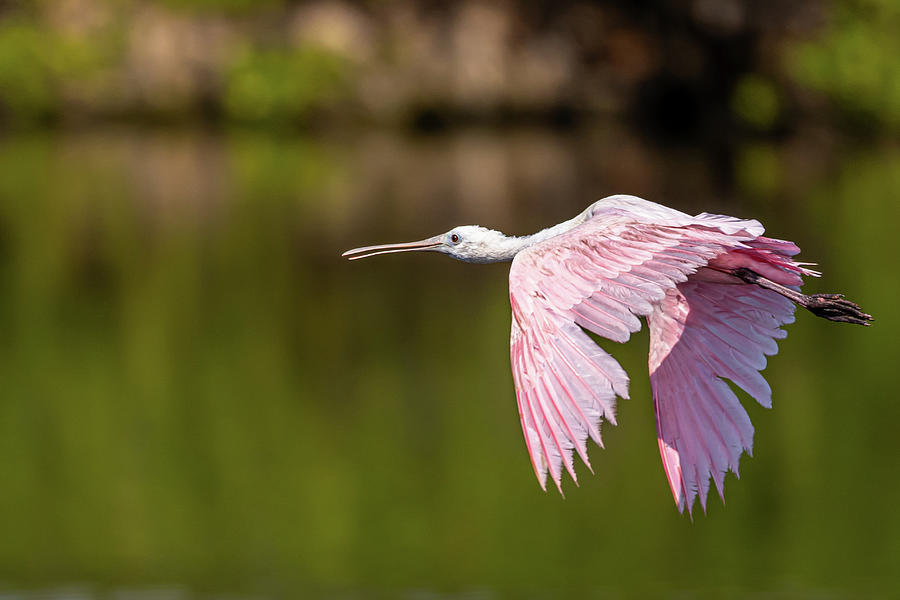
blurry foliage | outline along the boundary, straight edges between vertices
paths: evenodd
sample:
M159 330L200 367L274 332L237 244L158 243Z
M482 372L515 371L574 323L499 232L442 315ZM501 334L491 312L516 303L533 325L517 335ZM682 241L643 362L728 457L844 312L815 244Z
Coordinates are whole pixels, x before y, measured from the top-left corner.
M480 12L469 4L445 13L422 11L415 20L404 17L404 3L364 6L342 1L295 3L278 0L152 0L135 4L89 0L46 0L38 4L14 3L0 12L0 110L7 123L35 123L84 113L97 118L140 118L147 112L165 112L165 116L195 118L198 105L208 112L203 116L256 124L308 123L324 112L349 122L363 115L387 121L424 103L440 110L494 114L493 110L524 96L523 80L539 99L536 110L551 113L562 104L590 111L625 110L637 97L634 89L653 74L625 73L608 78L619 70L589 61L592 50L568 28L535 24L516 14L515 4ZM892 0L838 0L826 9L823 29L806 28L808 38L790 42L773 62L752 45L745 49L754 56L732 91L729 108L737 118L758 131L772 131L789 108L777 82L791 81L831 96L845 113L858 118L853 125L882 124L900 130L900 4ZM581 85L542 84L526 70L518 71L517 46L540 48L548 36L557 36L572 46L553 70ZM599 38L609 38L602 25L607 8L599 9L594 27ZM407 43L417 48L421 56L403 60L396 58ZM496 26L483 29L472 27L468 18L493 20ZM785 33L769 22L765 29L777 38ZM652 57L655 45L649 42L637 49ZM508 30L521 26L521 45ZM642 25L628 24L636 35ZM547 57L539 49L533 58Z
M742 120L755 127L762 130L770 129L775 123L780 113L780 100L776 89L772 83L766 79L757 75L747 75L739 81L733 94L732 103L733 110Z
M160 0L160 4L177 9L188 11L237 14L260 11L262 9L269 9L278 7L284 4L284 0Z
M736 162L736 177L739 189L750 195L762 198L770 197L777 192L782 178L782 165L776 151L772 146L763 144L752 144L741 149Z
M845 0L834 4L825 32L816 39L798 43L788 54L789 70L799 83L824 92L836 100L840 107L850 116L900 129L900 32L900 4L894 0Z
M62 89L67 82L82 80L109 62L110 56L104 51L108 48L95 40L74 39L44 31L32 24L21 20L0 21L0 105L13 122L31 122L58 115L63 102Z
M227 69L224 100L225 113L234 120L255 122L266 121L295 121L310 117L316 109L325 109L345 96L350 64L340 56L324 49L312 47L279 50L247 48L240 52Z
M157 39L125 39L126 30L115 24L89 34L69 35L46 26L24 14L0 20L0 112L8 123L21 124L45 121L72 113L83 113L103 117L113 109L117 117L120 109L139 117L147 111L163 110L141 100L148 91L169 101L165 105L166 116L189 115L197 100L179 90L151 90L147 87L172 85L180 75L166 76L166 69L207 77L194 84L192 93L211 94L213 103L221 103L226 118L243 122L293 122L307 120L317 111L329 109L348 94L348 84L352 74L350 61L337 53L312 45L273 45L270 40L254 41L246 38L200 72L193 64L198 58L186 51L173 59L166 54L165 44L178 43L179 38ZM174 0L164 3L183 8L230 10L260 10L260 5L241 1ZM136 43L148 45L138 53L142 61L135 61L127 46ZM114 105L115 100L127 98L125 107Z
M37 30L17 23L3 25L0 29L0 92L6 109L21 119L31 119L47 115L55 105L54 97L52 60L53 52Z

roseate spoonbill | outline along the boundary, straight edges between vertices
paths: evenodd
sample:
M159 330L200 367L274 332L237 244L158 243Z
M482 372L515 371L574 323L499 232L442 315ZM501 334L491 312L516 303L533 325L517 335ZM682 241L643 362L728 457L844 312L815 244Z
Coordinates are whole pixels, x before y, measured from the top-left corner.
M730 379L766 408L771 406L771 389L760 373L786 333L779 327L793 321L795 304L829 320L868 325L872 317L838 294L801 294L802 276L820 275L792 257L800 251L793 242L763 237L764 227L757 221L705 213L694 216L633 196L617 195L599 200L572 219L529 236L513 237L478 226L460 226L440 235L416 242L355 248L342 254L352 260L387 253L425 250L444 253L459 260L476 263L512 261L509 276L511 309L511 364L521 424L535 474L545 490L547 470L561 493L561 468L565 468L576 483L573 449L590 469L586 445L588 435L602 447L599 425L602 418L616 425L615 397L628 398L628 376L615 359L594 343L584 330L624 343L646 317L650 332L649 366L659 445L664 469L678 509L691 511L697 495L705 511L710 476L724 502L723 481L728 469L737 474L740 454L752 451L753 429L745 410L724 379Z

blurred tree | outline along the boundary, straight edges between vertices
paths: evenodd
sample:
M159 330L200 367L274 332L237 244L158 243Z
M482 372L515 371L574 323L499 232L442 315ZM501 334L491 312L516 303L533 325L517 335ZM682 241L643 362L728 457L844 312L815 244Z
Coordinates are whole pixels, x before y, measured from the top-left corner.
M781 4L743 0L625 3L620 1L541 3L475 1L443 5L417 0L370 4L338 0L293 3L282 0L153 0L137 3L111 3L100 0L46 0L6 6L0 14L0 109L7 123L46 123L86 115L97 120L160 116L179 119L208 118L260 124L309 123L324 111L344 122L420 123L423 112L444 123L459 118L484 122L539 119L570 123L575 119L629 113L650 136L728 148L746 129L733 126L740 121L758 133L773 134L785 123L785 116L821 115L822 103L807 102L803 90L817 91L833 99L852 126L879 124L900 128L900 5L891 0L838 0L824 7L812 2Z
M797 42L790 49L787 55L789 71L798 83L824 93L834 100L845 115L849 116L854 124L870 128L885 125L896 131L900 126L900 18L900 4L894 0L843 0L833 4L824 32L816 39Z
M249 47L240 52L227 69L224 96L225 115L238 121L261 122L301 121L310 117L317 110L322 111L348 95L349 66L342 57L324 49L312 47L283 50L254 49Z

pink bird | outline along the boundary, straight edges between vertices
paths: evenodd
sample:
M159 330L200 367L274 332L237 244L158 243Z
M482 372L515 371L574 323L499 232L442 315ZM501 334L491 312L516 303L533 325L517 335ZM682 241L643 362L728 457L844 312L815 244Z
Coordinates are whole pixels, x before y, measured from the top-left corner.
M691 510L698 495L704 511L711 478L724 502L724 477L729 469L737 475L740 454L752 451L754 429L743 407L724 379L730 379L766 408L771 407L771 389L760 373L786 333L780 326L793 322L795 304L829 320L868 325L872 317L838 294L801 294L802 276L820 275L792 258L800 249L792 242L764 237L760 222L704 213L694 216L634 196L616 195L599 200L572 219L529 236L513 237L478 226L463 226L418 242L362 247L343 253L352 260L386 253L427 250L444 253L459 260L476 263L512 261L509 276L512 315L510 356L520 419L534 471L544 490L548 471L560 492L563 467L577 484L572 451L591 469L585 440L589 437L602 447L599 425L602 419L616 425L616 397L628 398L628 376L616 360L588 337L584 329L617 342L626 342L646 318L650 332L649 368L659 444L664 470L679 510Z

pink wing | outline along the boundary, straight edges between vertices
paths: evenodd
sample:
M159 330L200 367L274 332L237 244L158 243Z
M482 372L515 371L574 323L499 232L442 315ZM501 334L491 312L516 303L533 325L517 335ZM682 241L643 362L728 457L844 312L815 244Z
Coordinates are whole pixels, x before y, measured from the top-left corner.
M766 367L766 356L777 354L776 340L787 336L780 326L793 321L794 304L778 294L756 286L724 280L720 274L704 269L667 293L664 301L655 307L648 319L651 335L649 364L660 450L666 474L679 510L691 510L697 494L705 511L710 475L722 499L725 473L730 470L737 474L739 457L744 450L751 453L754 431L747 413L723 378L728 378L764 406L771 407L771 390L759 371ZM817 275L789 259L799 250L792 243L759 237L747 247L716 258L711 266L747 266L785 285L796 286L802 284L801 274Z
M642 204L628 200L612 206L596 204L588 221L518 253L510 269L510 295L513 317L511 331L511 362L523 432L536 476L544 488L548 471L561 492L561 473L563 466L577 482L572 459L573 449L589 467L585 438L589 436L601 446L599 426L601 417L615 424L615 396L627 397L628 376L617 362L593 342L581 328L621 343L641 327L638 317L650 315L675 287L708 262L734 248L746 248L742 242L752 240L763 230L757 222L721 217L692 217L642 200Z

